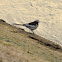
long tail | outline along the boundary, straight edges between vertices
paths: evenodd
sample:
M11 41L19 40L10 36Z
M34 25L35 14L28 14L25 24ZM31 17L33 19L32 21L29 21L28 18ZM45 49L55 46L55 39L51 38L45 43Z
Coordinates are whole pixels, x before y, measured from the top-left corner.
M19 25L23 26L23 24L19 24L13 23L13 25Z

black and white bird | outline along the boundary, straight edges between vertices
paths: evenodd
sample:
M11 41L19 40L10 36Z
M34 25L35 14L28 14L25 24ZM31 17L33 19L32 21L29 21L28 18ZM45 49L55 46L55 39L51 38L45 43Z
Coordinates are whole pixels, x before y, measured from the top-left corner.
M40 20L34 20L36 21L24 24L13 24L15 25L19 25L24 26L28 28L34 33L33 30L34 30L38 27L39 21Z

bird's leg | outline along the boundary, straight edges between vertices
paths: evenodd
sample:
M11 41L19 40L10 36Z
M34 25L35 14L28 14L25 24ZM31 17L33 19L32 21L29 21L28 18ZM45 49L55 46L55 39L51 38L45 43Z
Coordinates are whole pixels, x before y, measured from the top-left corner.
M33 32L35 31L31 30L33 34L35 33Z

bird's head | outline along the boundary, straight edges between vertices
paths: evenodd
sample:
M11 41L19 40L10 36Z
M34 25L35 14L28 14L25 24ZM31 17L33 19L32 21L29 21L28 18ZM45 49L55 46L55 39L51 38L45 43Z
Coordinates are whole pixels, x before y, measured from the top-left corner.
M34 21L39 23L39 20L36 20Z

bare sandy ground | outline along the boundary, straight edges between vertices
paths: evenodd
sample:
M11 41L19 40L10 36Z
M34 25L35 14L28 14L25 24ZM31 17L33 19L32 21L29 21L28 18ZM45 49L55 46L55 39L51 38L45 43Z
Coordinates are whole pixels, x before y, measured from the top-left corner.
M0 18L0 62L62 62L62 47L56 43L46 39L35 34L30 33L23 30L19 28L17 28L14 26L8 24L3 21L3 23L1 19Z
M21 24L23 23L27 23L33 21L37 19L41 21L40 22L38 29L35 30L35 33L46 38L50 40L52 40L59 43L60 44L62 44L62 0L0 0L0 18L6 20L6 22L11 24L14 23L21 23ZM27 31L32 32L30 30L24 27L21 28L23 28Z

